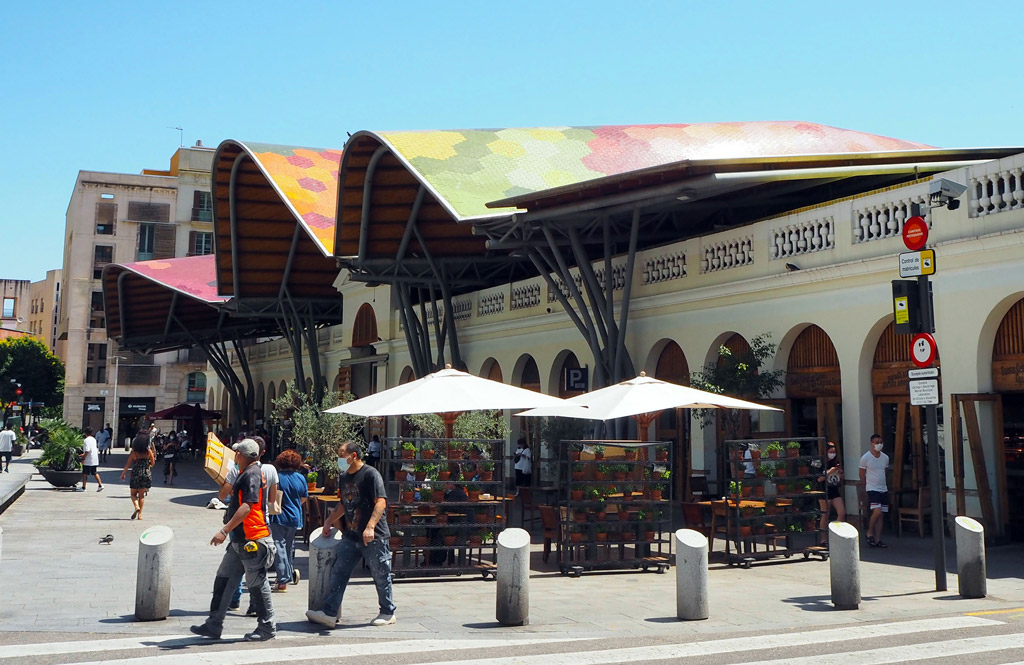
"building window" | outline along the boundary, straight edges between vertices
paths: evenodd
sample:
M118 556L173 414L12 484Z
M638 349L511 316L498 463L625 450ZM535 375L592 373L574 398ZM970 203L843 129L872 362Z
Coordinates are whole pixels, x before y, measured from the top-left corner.
M136 260L141 261L154 259L156 229L154 224L146 223L139 225L139 229L137 255Z
M205 374L201 372L193 372L188 375L187 382L186 401L189 403L198 403L205 402L206 382Z
M106 383L106 365L95 365L86 367L86 383Z
M94 291L91 293L90 310L90 328L105 328L104 300L102 291Z
M115 231L115 224L117 208L116 204L105 202L98 202L96 206L96 234L101 235L113 235Z
M88 345L87 360L91 362L96 361L100 361L105 362L107 357L107 344L99 343L92 343Z
M168 223L170 220L170 204L166 203L158 203L131 201L128 205L128 220L139 222Z
M102 273L103 267L113 261L113 255L114 247L110 245L98 245L94 247L93 279L98 279L102 278Z
M212 221L212 196L211 192L197 190L194 193L194 202L192 210L192 220L197 221L208 222Z
M189 246L189 256L207 255L213 253L213 232L208 232L190 231Z
M3 298L2 313L2 318L13 318L15 314L16 306L16 298Z

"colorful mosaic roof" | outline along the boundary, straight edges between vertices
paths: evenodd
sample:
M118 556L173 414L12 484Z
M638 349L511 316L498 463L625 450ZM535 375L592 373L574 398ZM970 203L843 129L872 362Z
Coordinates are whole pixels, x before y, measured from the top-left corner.
M342 151L337 150L284 146L255 143L243 143L256 160L260 168L279 191L285 203L290 206L296 217L321 247L326 256L333 256L338 192L338 176Z
M732 122L691 124L435 131L381 132L372 134L387 144L462 218L506 214L508 210L487 209L488 202L642 169L689 160L769 157L773 156L898 151L929 149L927 145L811 123L788 122Z
M217 295L216 268L215 256L211 254L199 256L147 261L123 264L123 268L164 286L208 303L222 303L230 298Z

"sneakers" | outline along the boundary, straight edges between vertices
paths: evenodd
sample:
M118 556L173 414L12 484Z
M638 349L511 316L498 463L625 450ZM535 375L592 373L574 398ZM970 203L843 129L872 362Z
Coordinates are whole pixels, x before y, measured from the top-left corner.
M254 617L258 616L258 613L254 606L250 605L249 605L245 613L247 615L245 616Z
M292 584L298 584L300 580L300 573L298 569L293 569L292 578Z
M236 610L240 609L240 601L238 602L234 602L229 604L229 610Z
M396 616L394 613L390 614L381 613L371 621L371 625L376 626L381 626L390 625L396 623Z
M103 486L99 486L97 489L97 492L102 492L104 488Z
M243 639L248 642L259 642L272 640L276 638L276 633L265 632L258 629L244 635Z
M331 629L336 628L337 621L335 617L330 616L321 610L309 610L304 613L306 617L311 623L316 623Z
M283 593L287 591L287 584L276 584L271 588L272 593Z
M213 639L221 639L221 634L210 629L206 623L190 626L190 631L194 634L204 637L207 637Z

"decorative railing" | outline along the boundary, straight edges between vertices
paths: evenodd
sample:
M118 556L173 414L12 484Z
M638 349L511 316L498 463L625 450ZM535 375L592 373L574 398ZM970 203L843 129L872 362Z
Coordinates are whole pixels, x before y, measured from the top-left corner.
M790 257L835 248L835 225L834 218L830 216L817 219L786 224L777 228L771 229L770 248L772 260Z
M741 238L709 244L702 247L703 256L701 266L701 273L714 272L753 264L754 260L752 236L746 236Z
M616 291L624 288L626 280L626 265L612 265L612 290ZM604 289L605 277L605 270L604 267L594 270L597 283L600 288Z
M927 205L926 195L905 193L903 198L892 201L886 201L873 205L865 205L860 208L854 208L852 212L853 243L861 243L900 236L906 219L910 217L911 205L915 203ZM931 216L926 210L925 219L930 228L932 223Z
M539 284L527 284L521 286L513 287L511 291L511 296L510 309L514 311L517 310L526 309L540 305L541 287Z
M478 305L478 316L482 317L500 313L504 311L505 295L501 290L497 292L485 293L480 295ZM459 320L457 316L455 320Z
M470 319L472 315L473 305L471 298L467 297L452 300L453 317L456 322ZM439 315L443 316L443 308L439 306ZM428 309L428 319L430 315Z
M564 281L560 277L555 277L554 281L558 289L566 299L571 298L571 294ZM578 291L582 292L583 288L583 279L581 275L576 274L573 280L575 283ZM556 299L556 295L549 287L547 295L547 302L552 304Z
M1024 208L1024 183L1022 183L1022 167L1016 167L993 174L988 174L970 178L969 192L970 196L970 207L969 211L971 217L981 217L1011 210Z
M644 265L643 276L643 285L650 285L681 278L686 276L686 257L685 252L679 251L647 259Z

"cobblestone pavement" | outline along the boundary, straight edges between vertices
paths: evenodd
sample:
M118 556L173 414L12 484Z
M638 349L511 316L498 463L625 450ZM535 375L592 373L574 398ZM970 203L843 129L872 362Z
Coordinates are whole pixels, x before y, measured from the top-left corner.
M965 600L956 595L956 574L949 574L949 592L934 593L930 539L890 537L890 550L863 550L861 572L863 600L860 611L833 611L830 600L828 563L797 558L756 565L749 570L713 565L710 573L711 619L685 623L675 620L675 573L599 572L573 580L540 563L540 538L535 538L529 626L499 629L495 621L495 584L477 577L405 580L395 582L399 623L387 629L391 637L426 637L434 634L472 636L521 633L581 637L620 634L650 637L776 629L798 629L887 620L901 620L957 613L999 611L1024 605L1024 546L995 547L989 550L989 598ZM182 634L206 615L213 577L223 550L207 544L219 527L223 512L204 508L215 490L197 461L185 462L174 486L163 486L159 466L142 521L133 521L127 483L118 481L125 454L117 451L100 470L106 489L99 493L92 481L87 492L58 491L35 475L23 495L0 516L3 537L0 567L0 631L55 631L67 633ZM159 524L173 527L176 576L172 584L171 615L166 621L144 623L133 620L138 537L145 528ZM368 578L355 579L345 601L343 620L353 638L378 630L366 625L376 613L376 596ZM284 594L273 594L282 632L316 632L304 619L306 585L304 581ZM250 629L255 620L239 615L230 617L225 631L240 633ZM34 451L12 463L12 473L29 471ZM306 579L306 550L300 543L298 568ZM955 569L955 556L950 543L949 565ZM109 545L98 543L108 533L114 537Z

